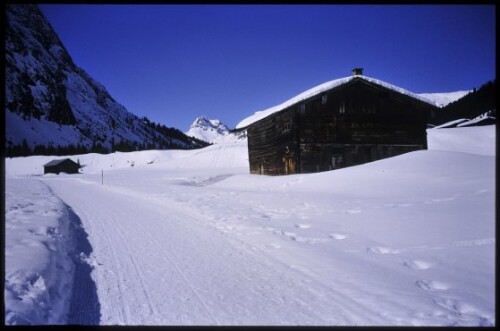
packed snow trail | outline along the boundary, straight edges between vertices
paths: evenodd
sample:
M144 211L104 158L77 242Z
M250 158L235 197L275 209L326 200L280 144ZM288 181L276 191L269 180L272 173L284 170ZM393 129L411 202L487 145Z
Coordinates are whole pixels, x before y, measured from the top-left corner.
M343 296L331 288L315 283L304 274L293 270L283 264L279 264L249 246L223 235L192 216L156 202L138 194L134 195L98 184L70 178L45 180L55 193L78 214L88 233L94 250L94 273L101 309L101 324L112 325L167 325L184 324L221 325L248 324L253 325L306 324L355 325L361 315L367 324L386 324L391 323L378 314Z

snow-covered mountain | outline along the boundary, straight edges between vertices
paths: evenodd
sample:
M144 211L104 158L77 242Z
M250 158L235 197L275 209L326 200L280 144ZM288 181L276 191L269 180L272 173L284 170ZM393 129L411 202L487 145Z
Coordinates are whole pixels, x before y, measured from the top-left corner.
M210 119L205 116L201 116L196 119L185 134L189 136L194 137L198 139L212 143L218 142L225 135L229 134L230 130L224 123L217 119Z
M441 93L423 93L417 94L420 96L428 99L432 101L439 107L444 107L450 103L455 101L461 98L471 92L470 90L466 91L445 92Z
M56 146L78 145L87 148L98 143L108 150L114 145L125 144L140 148L144 146L160 148L176 147L185 148L197 147L200 143L177 131L173 135L166 133L166 128L159 128L150 122L131 113L122 105L113 99L104 86L93 79L81 68L76 65L48 21L36 5L8 5L6 12L6 38L5 42L6 68L6 148L26 142L29 148L33 149L35 145Z

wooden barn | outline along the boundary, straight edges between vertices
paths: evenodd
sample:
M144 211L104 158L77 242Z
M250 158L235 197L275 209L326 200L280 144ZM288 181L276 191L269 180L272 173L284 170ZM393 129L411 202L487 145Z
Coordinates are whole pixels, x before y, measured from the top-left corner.
M237 130L247 129L250 170L252 174L280 175L326 171L360 164L385 158L416 150L427 149L426 127L429 116L438 109L433 103L417 95L379 80L363 76L361 68L355 68L352 76L327 82L309 90L279 105L257 113L242 121L237 126Z
M68 158L64 159L56 160L53 160L44 165L44 174L52 173L57 174L62 173L60 172L71 174L78 173L79 171L80 165L72 160Z

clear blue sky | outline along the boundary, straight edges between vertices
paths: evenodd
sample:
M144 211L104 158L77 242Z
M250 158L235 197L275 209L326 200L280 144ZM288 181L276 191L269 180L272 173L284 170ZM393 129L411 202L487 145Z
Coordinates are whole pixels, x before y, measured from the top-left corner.
M105 86L113 97L130 111L153 121L185 131L197 116L202 115L220 119L232 128L241 120L257 111L273 106L321 83L350 75L353 67L364 67L364 75L385 81L416 93L433 92L448 92L476 88L495 77L495 5L399 5L264 5L179 5L39 5L76 63Z

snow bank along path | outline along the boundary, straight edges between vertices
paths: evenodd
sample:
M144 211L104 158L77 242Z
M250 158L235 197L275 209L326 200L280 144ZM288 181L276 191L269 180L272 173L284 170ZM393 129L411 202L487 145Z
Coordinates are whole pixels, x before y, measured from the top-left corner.
M95 285L90 277L90 268L82 260L91 250L84 231L71 209L62 203L42 181L32 178L15 179L6 177L6 242L5 247L6 267L4 300L6 306L5 313L5 321L6 325L27 324L60 324L71 323L98 324L100 309L96 296ZM86 300L83 307L78 306L75 297Z
M237 144L215 145L199 151L159 151L80 156L80 162L85 165L84 174L37 177L79 216L93 250L84 260L90 264L100 306L100 324L155 325L193 324L216 325L495 325L494 247L495 243L494 200L494 155L486 150L479 154L465 153L460 150L465 131L450 131L439 139L439 150L420 151L355 167L317 174L274 177L249 175L245 149ZM15 179L17 190L8 185L7 206L37 178L24 176L45 157L7 159L7 174ZM478 146L495 144L479 132L476 140ZM101 184L101 168L105 169L105 185ZM495 128L479 128L485 135ZM229 155L230 163L219 160L225 155ZM453 142L453 148L446 149L447 142ZM7 252L17 254L11 245ZM441 131L429 130L429 136Z

